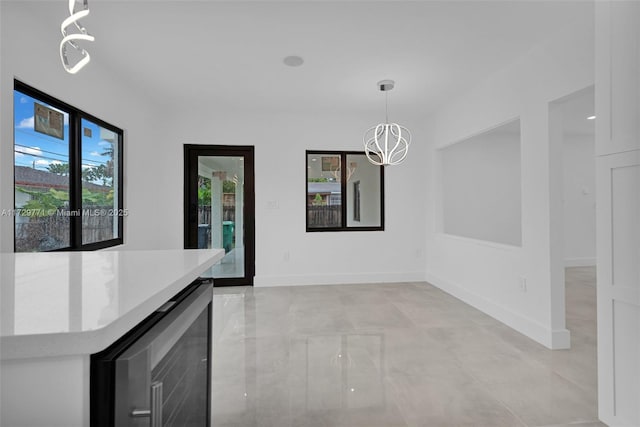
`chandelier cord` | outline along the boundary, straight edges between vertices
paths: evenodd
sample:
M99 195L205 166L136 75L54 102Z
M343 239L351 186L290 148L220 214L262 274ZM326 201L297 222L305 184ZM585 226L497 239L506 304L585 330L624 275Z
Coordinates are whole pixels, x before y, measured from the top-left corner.
M388 116L388 91L385 91L385 123L389 123Z

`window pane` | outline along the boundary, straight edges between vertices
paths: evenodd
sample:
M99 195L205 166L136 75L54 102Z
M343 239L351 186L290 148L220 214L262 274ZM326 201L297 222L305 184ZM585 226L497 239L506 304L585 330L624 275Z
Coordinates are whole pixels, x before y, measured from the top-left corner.
M362 154L349 154L346 156L347 178L346 193L347 219L347 227L381 227L381 179L380 175L382 167L374 165L367 160L366 155Z
M25 94L14 90L14 155L15 209L15 248L17 252L36 251L45 251L69 247L69 230L70 218L68 214L69 198L69 115Z
M119 141L119 135L86 119L81 119L82 153L82 244L88 244L118 238L118 223L119 211L117 190L118 186L117 178L119 165L117 165Z
M341 175L340 154L307 154L307 206L308 228L317 228L342 227L342 212Z

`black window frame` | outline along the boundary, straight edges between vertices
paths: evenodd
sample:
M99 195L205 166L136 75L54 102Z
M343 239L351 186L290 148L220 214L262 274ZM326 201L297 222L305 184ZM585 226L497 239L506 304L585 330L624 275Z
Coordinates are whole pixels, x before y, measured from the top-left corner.
M346 160L348 155L366 155L365 151L326 150L305 150L305 224L306 232L321 232L384 231L385 227L385 180L384 178L385 166L379 166L380 176L380 226L347 226L347 203L352 201L347 201L347 168L341 166L347 164ZM326 155L340 156L341 174L341 227L309 227L308 201L309 155Z
M28 96L43 102L57 109L69 114L69 210L83 212L82 201L82 131L81 127L82 119L89 121L118 135L117 159L113 159L118 163L117 174L117 198L118 236L111 239L86 244L82 244L82 215L70 216L69 233L69 246L41 252L76 251L91 251L115 246L123 244L124 228L124 210L123 159L124 131L120 128L106 122L71 105L57 99L14 78L14 90L12 96L18 91ZM13 177L14 189L13 205L15 208L15 161L14 163ZM16 240L14 235L14 252L16 252ZM14 129L13 143L15 146L15 124ZM15 234L15 217L14 219L14 232Z

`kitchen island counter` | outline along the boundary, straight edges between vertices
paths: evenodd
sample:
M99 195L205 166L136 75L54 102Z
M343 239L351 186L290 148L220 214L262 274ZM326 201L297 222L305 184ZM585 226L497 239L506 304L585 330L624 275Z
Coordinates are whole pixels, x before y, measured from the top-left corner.
M181 291L224 256L223 249L202 250L98 251L94 252L0 253L0 357L2 361L0 368L0 425L22 426L88 425L89 356L106 348Z

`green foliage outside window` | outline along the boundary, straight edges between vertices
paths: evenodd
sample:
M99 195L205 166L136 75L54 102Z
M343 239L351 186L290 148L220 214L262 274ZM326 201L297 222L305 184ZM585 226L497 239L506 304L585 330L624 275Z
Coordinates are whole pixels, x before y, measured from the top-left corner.
M212 191L211 188L211 181L209 178L201 177L199 178L198 195L198 204L201 206L210 206L211 204ZM229 181L225 180L222 184L222 189L223 193L230 193L235 194L236 189L236 185L233 181Z
M318 193L316 193L312 204L315 206L321 206L325 204L324 201L323 197Z
M69 201L69 195L68 191L58 190L51 188L47 191L28 190L20 187L15 187L19 191L32 197L21 207L27 216L41 217L54 215L57 210L67 209ZM114 192L111 190L107 192L95 192L84 188L82 191L82 200L83 206L111 206L113 203Z

